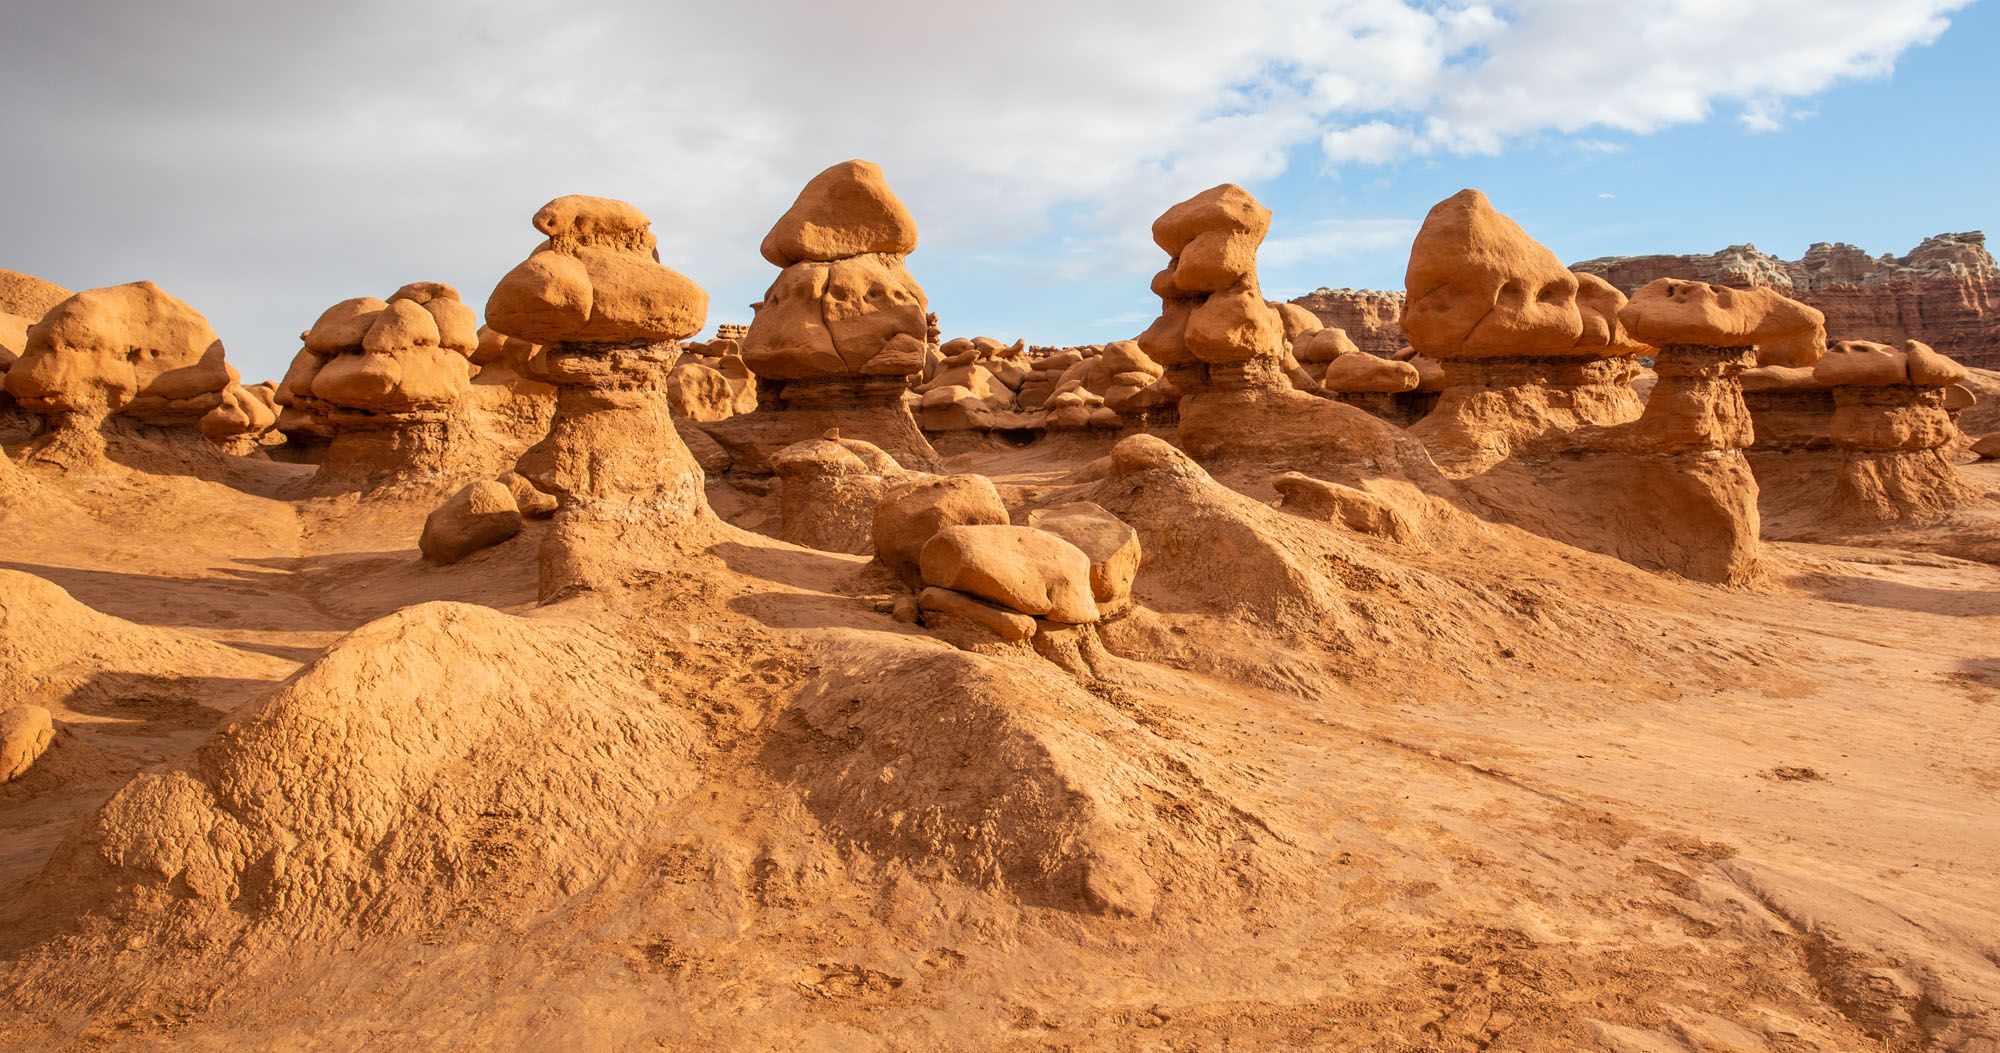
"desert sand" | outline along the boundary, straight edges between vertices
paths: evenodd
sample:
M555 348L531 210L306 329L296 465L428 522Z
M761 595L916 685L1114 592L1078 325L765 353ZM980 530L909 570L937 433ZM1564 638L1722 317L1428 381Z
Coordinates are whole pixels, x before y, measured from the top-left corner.
M1254 258L1273 215L1233 184L1162 209L1161 317L1133 341L1058 351L941 335L925 308L916 225L879 167L850 161L816 177L762 245L778 275L750 327L700 344L708 302L628 203L566 196L535 212L533 249L487 300L427 281L312 318L284 383L244 388L195 309L147 285L41 303L7 379L0 522L0 1047L11 1049L653 1049L2000 1050L2000 464L1972 452L2000 381L1922 346L1853 345L1798 302L1665 278L1631 296L1571 271L1474 190L1440 204L1413 246L1404 356L1380 356L1261 297ZM146 343L112 324L142 327L186 365L152 372L91 349Z

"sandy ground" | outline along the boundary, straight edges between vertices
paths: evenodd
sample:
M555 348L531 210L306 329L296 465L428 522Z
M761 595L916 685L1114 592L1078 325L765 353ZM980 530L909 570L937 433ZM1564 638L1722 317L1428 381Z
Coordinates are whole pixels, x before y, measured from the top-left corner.
M41 691L66 731L41 767L0 794L0 901L29 905L53 927L0 945L0 1045L7 1048L1048 1049L2000 1050L2000 567L1945 554L1955 533L1991 531L1993 498L1952 526L1855 545L1771 543L1759 585L1731 590L1673 581L1505 529L1480 527L1472 544L1421 549L1346 538L1381 586L1348 576L1363 622L1404 627L1338 645L1215 619L1169 592L1102 635L1109 652L1092 678L994 661L978 675L1016 678L991 699L966 674L919 689L956 651L876 611L892 587L861 558L814 552L725 526L612 613L570 612L563 624L618 628L645 696L693 730L671 794L601 830L589 878L548 894L517 844L422 925L321 918L290 933L247 927L224 949L151 943L91 914L39 876L135 772L183 765L212 733L360 626L426 600L482 605L532 625L539 528L449 569L417 560L418 504L273 497L299 467L269 465L236 485L151 476L43 482L64 500L14 506L0 521L0 567L55 583L91 612L184 637L177 664ZM981 872L853 803L872 792L1001 797L1021 775L987 767L985 735L1023 748L1106 821L1058 836L1006 813L993 818L1001 861ZM1006 851L1055 853L1101 834L1152 872L1157 896L1128 915L1091 910L1013 878ZM955 461L1017 487L1053 486L1072 451L966 451ZM759 499L714 483L717 506L748 522ZM1989 491L2000 490L2000 465L1967 469ZM507 732L532 747L543 728Z

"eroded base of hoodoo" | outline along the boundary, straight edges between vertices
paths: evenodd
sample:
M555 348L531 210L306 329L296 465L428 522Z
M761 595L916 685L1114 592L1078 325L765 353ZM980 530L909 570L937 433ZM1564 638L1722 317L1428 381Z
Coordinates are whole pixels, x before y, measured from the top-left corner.
M312 493L331 494L347 492L398 493L447 489L492 470L470 431L467 421L458 414L433 413L390 415L343 413L333 418L333 434L308 485Z
M1832 390L1820 388L1747 390L1742 395L1752 420L1754 437L1751 449L1758 451L1825 451L1833 448L1829 429L1835 406Z
M120 416L100 418L81 413L71 413L45 419L39 432L29 439L19 453L20 464L31 470L82 476L114 473L127 470L158 474L220 478L229 468L227 456L191 424L180 426L155 425Z
M1410 427L1449 475L1482 471L1513 456L1553 455L1578 447L1581 432L1631 423L1640 419L1646 407L1629 384L1630 360L1563 357L1454 360L1445 363L1446 385L1428 414Z
M516 471L561 503L541 551L541 596L544 601L629 580L643 568L660 564L662 549L700 523L713 520L703 492L704 474L674 426L663 384L681 349L672 341L623 345L553 345L546 354L551 378L558 392L548 435L521 456Z
M1291 388L1267 363L1250 363L1236 367L1209 367L1206 387L1180 401L1178 431L1179 447L1201 460L1236 459L1291 466L1307 462L1328 471L1348 467L1370 472L1423 478L1436 474L1427 451L1402 429L1362 409Z
M766 383L760 390L756 411L698 425L728 453L734 473L771 474L771 457L789 445L822 437L829 429L838 429L842 436L867 442L889 453L904 469L934 471L940 466L939 454L922 432L905 397L908 390L906 378L853 376Z
M1512 462L1460 482L1465 503L1478 514L1576 547L1608 555L1645 569L1672 573L1692 580L1729 585L1747 584L1757 577L1760 523L1758 483L1742 453L1732 450L1648 454L1614 450L1571 454L1531 462Z

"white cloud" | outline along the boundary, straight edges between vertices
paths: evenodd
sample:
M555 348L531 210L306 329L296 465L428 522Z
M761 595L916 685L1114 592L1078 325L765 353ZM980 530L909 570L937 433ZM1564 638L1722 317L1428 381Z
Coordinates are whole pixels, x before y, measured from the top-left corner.
M1387 219L1341 219L1318 221L1294 232L1278 234L1267 239L1258 253L1261 269L1276 271L1306 263L1321 262L1390 249L1408 249L1421 222L1415 219Z
M1399 158L1422 144L1416 135L1400 127L1378 120L1355 126L1328 131L1321 137L1321 149L1329 165L1335 167L1346 164L1380 164Z
M1067 281L1157 267L1146 229L1163 207L1219 182L1273 180L1317 144L1327 165L1380 164L1409 156L1496 153L1523 137L1641 134L1731 109L1750 127L1782 124L1794 104L1844 78L1884 75L1907 48L1934 39L1965 0L1660 0L1644 6L1588 0L1266 0L1218 7L1209 0L1154 0L1143 8L1046 0L987 5L888 0L858 8L795 0L760 4L467 0L427 5L421 18L387 0L324 6L211 1L170 5L17 5L0 40L0 93L34 103L0 108L0 140L22 147L0 176L8 200L40 203L11 217L6 262L78 285L154 277L208 311L251 376L281 369L294 335L328 303L425 277L458 282L473 302L536 241L526 219L547 198L578 191L627 198L654 216L664 258L715 292L714 320L741 320L772 274L755 246L803 182L823 166L855 155L879 161L924 228L919 264L1047 238L1050 257L1019 264ZM1355 230L1284 231L1282 222L1266 256L1336 250Z

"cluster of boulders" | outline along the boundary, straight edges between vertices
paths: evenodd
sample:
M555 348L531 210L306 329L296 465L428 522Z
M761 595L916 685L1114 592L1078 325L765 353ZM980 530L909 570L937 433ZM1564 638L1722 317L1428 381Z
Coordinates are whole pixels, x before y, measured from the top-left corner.
M1085 429L1115 430L1133 424L1143 424L1178 404L1179 391L1164 376L1166 369L1149 358L1134 341L1063 348L1029 349L1021 342L1008 346L987 337L953 339L943 345L934 372L913 388L919 395L919 422L926 431Z
M915 592L896 606L898 617L930 627L965 647L990 642L1021 644L1054 629L1092 624L1128 609L1141 555L1136 531L1100 507L1083 501L1029 511L1025 525L1014 525L995 485L985 476L964 474L915 478L887 490L877 505L871 523L876 558Z

